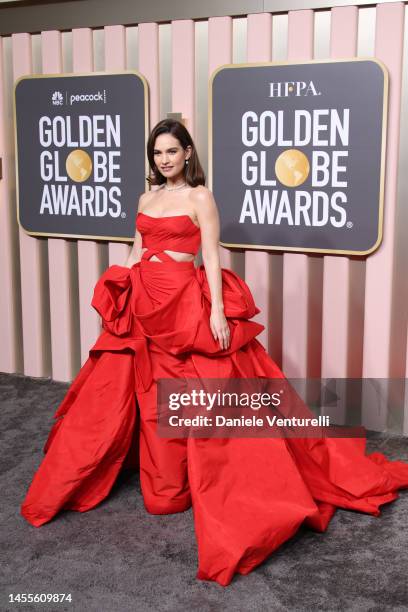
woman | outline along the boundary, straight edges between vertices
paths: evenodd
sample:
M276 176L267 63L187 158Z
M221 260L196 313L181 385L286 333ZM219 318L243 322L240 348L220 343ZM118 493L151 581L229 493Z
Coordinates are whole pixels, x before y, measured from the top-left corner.
M192 139L182 123L168 119L157 124L149 137L147 152L153 175L148 180L160 188L140 196L134 245L125 266L114 265L107 269L96 285L92 304L102 316L103 330L56 413L56 421L44 446L45 455L20 510L25 518L36 527L46 523L62 509L87 511L105 499L122 467L136 467L138 444L141 491L147 512L158 514L181 512L193 506L199 561L197 577L227 586L236 573L247 574L295 532L302 523L324 532L337 506L378 515L380 505L398 498L397 489L408 486L408 464L388 461L380 452L365 456L365 439L329 438L164 438L157 434L157 388L159 379L215 379L284 378L283 374L255 337L264 327L250 320L259 311L245 282L230 270L221 269L218 256L219 220L213 196L204 186L205 180ZM196 269L193 262L201 241L203 264Z

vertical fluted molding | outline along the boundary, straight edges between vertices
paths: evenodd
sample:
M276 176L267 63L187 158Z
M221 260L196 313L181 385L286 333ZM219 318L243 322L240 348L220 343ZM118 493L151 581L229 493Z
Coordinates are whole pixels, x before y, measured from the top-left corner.
M364 261L352 261L348 256L324 256L323 285L322 349L322 378L344 378L361 376L361 367L363 322L362 318L364 294ZM331 59L351 57L355 57L357 52L358 8L353 6L333 8L331 12L330 55ZM338 423L345 423L347 405L342 400L334 411L333 406L328 413Z
M35 377L51 376L51 361L49 315L49 302L47 248L47 241L28 235L19 225L20 269L23 342L24 366L24 374ZM13 74L15 80L32 72L31 36L27 33L12 34L13 64Z
M396 229L395 225L396 211L401 102L402 67L404 32L404 4L400 2L377 5L376 14L375 56L386 65L390 79L386 155L383 237L380 247L367 258L365 296L363 362L363 377L386 379L395 375L391 370L391 340L392 318L395 314L393 300L395 279L394 272L395 241ZM382 386L383 399L376 410L374 406L371 385L366 385L363 390L362 416L364 425L370 429L383 430L387 424L387 385Z
M73 318L79 314L75 311L76 296L74 294L75 288L72 281L72 269L74 265L75 251L75 242L59 238L50 238L47 240L48 246L48 263L50 298L51 353L52 357L52 379L59 381L69 381L73 379L78 366L75 360L75 339L76 331ZM41 34L42 65L44 74L55 74L63 72L62 59L62 39L60 31L46 31Z
M232 63L232 43L233 37L232 22L232 18L228 16L208 18L208 80L217 68L222 65ZM221 266L231 269L233 268L233 254L231 250L220 245L219 252ZM211 97L211 92L209 92L208 102L210 103ZM212 152L209 150L209 159ZM211 140L209 136L209 147ZM208 171L211 172L211 167Z
M316 287L313 265L316 269L320 262L318 257L313 258L307 254L285 252L283 256L283 312L282 335L282 361L283 369L288 377L299 378L305 378L310 374L309 359L309 343L314 342L316 352L320 350L319 336L313 333L319 326L319 319L312 320L310 304L313 292ZM314 25L314 13L310 10L289 11L288 30L288 62L313 59ZM315 299L319 291L315 291Z
M13 164L13 156L10 125L9 127L8 122L12 115L11 110L11 93L6 90L6 76L3 69L4 63L3 50L4 38L0 38L0 156L2 160L2 169L3 175L0 181L0 285L2 293L0 301L0 340L1 344L0 357L0 371L11 373L23 371L22 330L19 255L19 239L17 227L15 201L13 197L15 176Z
M107 72L112 71L118 71L126 69L126 38L124 25L113 25L104 27L105 41L105 69ZM109 265L123 265L127 259L130 248L127 243L115 242L108 243ZM137 194L135 194L135 209L137 204L136 199Z
M254 296L255 301L261 312L253 319L265 326L264 331L256 337L269 350L276 361L281 362L281 309L282 301L281 297L282 285L282 254L258 250L246 250L245 255L245 278ZM247 62L266 62L271 61L272 47L272 15L268 13L247 15Z
M100 318L96 311L91 307L91 302L95 285L102 272L102 248L97 242L90 240L78 240L78 268L80 327L81 353L81 365L85 362L89 355L89 350L96 340L101 330ZM92 30L85 28L73 29L73 71L77 73L93 72L93 45Z

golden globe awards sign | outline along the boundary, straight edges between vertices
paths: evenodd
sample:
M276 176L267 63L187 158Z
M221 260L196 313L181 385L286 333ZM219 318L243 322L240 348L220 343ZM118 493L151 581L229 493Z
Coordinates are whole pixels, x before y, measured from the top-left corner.
M376 59L323 61L277 64L268 63L227 65L216 70L211 78L209 141L210 161L210 185L220 211L221 245L233 247L290 250L345 254L369 254L379 246L382 236L385 141L388 82L386 68Z
M18 80L15 86L15 127L18 199L18 220L27 234L117 240L134 239L135 215L138 196L145 191L145 143L147 139L147 85L145 79L136 72L128 72L79 75L26 76Z

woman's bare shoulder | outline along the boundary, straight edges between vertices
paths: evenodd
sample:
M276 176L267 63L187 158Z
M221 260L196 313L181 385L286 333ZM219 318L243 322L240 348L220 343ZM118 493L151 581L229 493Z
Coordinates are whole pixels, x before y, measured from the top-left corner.
M139 198L138 211L138 212L142 212L145 207L152 203L159 193L161 193L161 189L156 189L158 190L153 190L142 193Z
M191 190L191 196L193 200L201 206L205 206L211 208L215 207L215 201L213 196L212 191L205 186L200 185Z
M194 204L201 209L206 209L209 211L216 208L215 200L211 191L206 186L200 185L191 190L191 198Z
M197 200L197 201L201 201L212 198L212 193L206 186L202 185L198 185L191 190L191 196Z
M204 223L206 221L216 217L218 212L216 203L211 190L204 186L200 185L192 190L192 199L194 207L195 212L200 223Z

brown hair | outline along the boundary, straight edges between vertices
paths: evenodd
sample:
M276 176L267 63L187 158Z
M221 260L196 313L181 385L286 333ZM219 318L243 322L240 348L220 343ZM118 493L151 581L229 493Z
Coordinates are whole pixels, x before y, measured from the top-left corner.
M190 134L184 124L174 119L168 118L158 122L151 132L147 144L147 155L151 171L150 175L146 179L150 185L160 185L166 182L166 177L159 171L154 162L154 147L156 139L161 133L169 133L177 138L184 150L190 145L191 147L191 153L188 162L184 167L184 177L187 184L193 187L200 185L205 185L206 178L198 157L195 146Z

